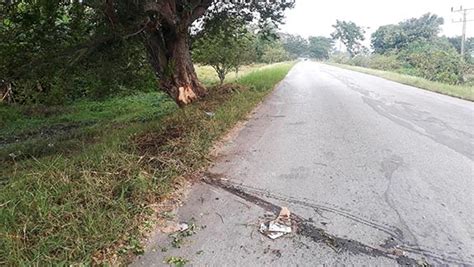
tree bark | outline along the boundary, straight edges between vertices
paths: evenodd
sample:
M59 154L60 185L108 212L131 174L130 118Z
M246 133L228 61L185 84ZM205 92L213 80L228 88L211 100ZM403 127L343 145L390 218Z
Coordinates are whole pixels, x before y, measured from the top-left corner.
M187 21L182 21L177 25L173 25L165 24L159 25L158 22L149 22L146 32L145 44L150 62L158 79L160 89L166 92L180 107L190 103L206 94L206 88L199 82L191 57L189 43L188 27L190 23Z

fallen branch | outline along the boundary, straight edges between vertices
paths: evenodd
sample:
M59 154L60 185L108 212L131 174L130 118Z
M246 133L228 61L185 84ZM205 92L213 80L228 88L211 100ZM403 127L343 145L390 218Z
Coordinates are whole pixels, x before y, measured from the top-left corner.
M4 87L6 88L5 93L4 92L0 102L12 103L13 101L13 94L11 82L5 82Z

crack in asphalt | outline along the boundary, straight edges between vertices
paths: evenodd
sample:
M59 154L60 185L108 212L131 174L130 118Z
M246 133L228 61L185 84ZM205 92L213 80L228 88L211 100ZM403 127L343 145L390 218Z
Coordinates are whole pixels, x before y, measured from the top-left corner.
M411 231L408 225L404 219L390 195L390 190L392 189L393 181L393 175L404 163L403 158L399 156L395 155L391 155L390 157L384 159L381 163L381 167L384 174L384 177L388 180L388 184L386 189L383 195L386 202L390 208L394 211L397 216L399 221L404 229L410 236L416 247L418 245L418 241L415 235ZM406 238L401 230L402 239L406 239Z
M419 261L404 255L395 255L394 252L387 251L369 246L355 240L340 238L327 233L324 229L318 228L312 225L310 221L296 214L292 213L291 218L297 227L297 234L304 236L318 243L324 243L338 253L345 252L356 254L362 254L373 257L385 257L396 261L398 264L410 266L420 265ZM210 174L202 179L203 182L211 186L222 189L242 199L252 203L266 210L276 214L280 211L281 207L254 195L248 193L241 189L237 188L233 185L224 183L221 179L216 179L210 178L214 175Z
M378 114L409 130L413 131L453 150L465 156L470 159L474 159L473 147L471 142L467 142L461 141L465 138L470 140L474 139L474 135L470 133L454 128L447 123L433 116L428 112L418 109L411 105L407 105L402 102L394 102L398 105L389 105L386 100L380 99L380 96L374 92L363 88L357 84L344 77L339 76L329 72L325 73L340 81L350 89L360 93L362 100Z

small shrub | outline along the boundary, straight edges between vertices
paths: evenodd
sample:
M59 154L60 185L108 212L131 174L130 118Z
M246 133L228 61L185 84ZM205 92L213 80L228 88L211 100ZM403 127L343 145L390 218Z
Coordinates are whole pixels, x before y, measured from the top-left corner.
M368 65L369 68L377 69L382 70L397 70L401 68L402 64L398 59L396 55L385 55L375 54L370 57L370 59Z
M451 84L457 84L461 82L463 78L462 76L463 64L460 56L452 46L448 46L441 43L414 43L401 52L400 58L405 61L417 71L418 75L429 80Z
M337 53L339 54L333 54L330 59L332 62L340 64L353 65L349 56L345 54L341 53Z
M370 57L369 57L366 55L361 54L359 55L355 55L357 56L353 57L351 61L353 65L361 67L369 67L370 61Z

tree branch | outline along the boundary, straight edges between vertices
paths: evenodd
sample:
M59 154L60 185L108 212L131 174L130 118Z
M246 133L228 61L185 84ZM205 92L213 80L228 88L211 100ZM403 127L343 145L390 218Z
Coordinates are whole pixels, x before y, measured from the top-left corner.
M114 0L106 0L105 3L104 12L109 21L112 26L112 28L115 28L115 26L118 22L118 17L115 11L114 6Z
M172 26L178 25L177 24L178 20L176 12L176 4L174 0L163 0L159 1L155 1L149 2L146 4L144 8L146 13L153 12L159 15L160 19L165 20L163 21Z
M214 0L201 0L199 4L197 4L193 11L191 15L191 22L193 22L197 19L204 15L207 10L211 5L213 1Z

